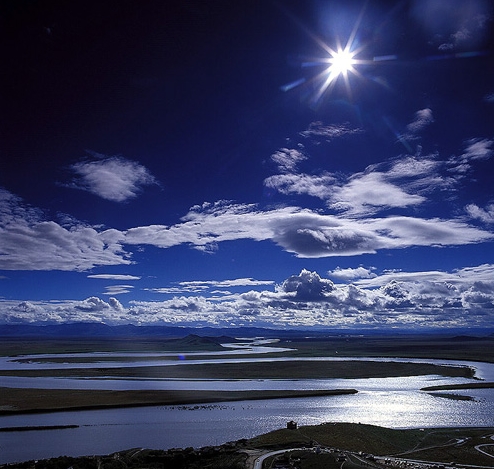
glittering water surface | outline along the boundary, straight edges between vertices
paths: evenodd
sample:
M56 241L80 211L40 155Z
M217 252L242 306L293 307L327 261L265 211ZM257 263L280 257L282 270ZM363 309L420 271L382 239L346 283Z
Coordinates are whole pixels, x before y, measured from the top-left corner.
M7 416L0 417L0 427L50 425L80 425L74 429L0 433L0 463L67 455L105 454L132 447L162 448L215 445L285 427L288 420L296 420L300 425L330 422L358 422L396 428L460 426L494 426L494 389L452 391L448 393L472 396L475 400L453 400L421 391L422 387L433 385L472 382L464 378L447 378L440 376L419 376L411 377L362 379L292 380L250 380L232 381L210 380L80 380L74 379L1 377L2 386L99 389L217 389L313 389L356 388L359 394L310 398L264 400L190 406L167 406ZM477 377L494 382L494 365L482 363L463 363L441 360L427 360L428 363L467 365L475 368ZM40 364L11 362L3 359L0 364L4 369L36 367ZM53 368L71 366L44 362L42 367ZM147 362L131 362L132 366L150 366ZM118 361L107 362L108 366L120 366ZM77 366L96 366L82 363ZM158 364L164 365L161 356Z

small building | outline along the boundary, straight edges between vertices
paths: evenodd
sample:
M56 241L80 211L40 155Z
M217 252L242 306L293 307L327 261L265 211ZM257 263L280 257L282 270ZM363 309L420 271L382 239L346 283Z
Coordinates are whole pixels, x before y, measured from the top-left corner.
M292 420L288 422L287 423L287 429L293 430L297 429L297 422L296 422Z

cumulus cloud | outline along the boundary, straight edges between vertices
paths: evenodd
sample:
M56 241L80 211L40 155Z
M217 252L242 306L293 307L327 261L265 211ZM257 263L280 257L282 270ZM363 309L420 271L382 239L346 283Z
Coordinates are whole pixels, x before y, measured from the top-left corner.
M50 270L81 271L88 270L96 266L130 264L129 256L123 249L120 243L121 235L117 230L98 230L93 227L71 220L70 225L62 225L54 221L46 219L42 212L23 203L21 199L4 190L0 190L0 269L7 270Z
M128 307L124 307L116 298L110 298L106 301L94 296L81 301L14 301L0 300L0 322L13 323L33 322L46 323L85 321L83 322L104 322L110 324L161 324L229 327L229 326L306 327L370 328L395 327L417 328L424 327L477 327L494 320L494 264L485 264L451 271L404 272L390 271L379 273L369 269L334 269L349 278L352 272L361 276L349 284L337 284L313 271L303 269L273 288L257 291L252 290L228 295L202 294L190 296L178 294L162 301L131 301Z
M327 293L331 292L334 288L334 284L330 280L321 278L316 272L311 272L307 270L303 269L299 275L293 275L284 281L281 287L281 291L288 294L290 298L292 298L297 301L320 301L324 299Z
M336 267L333 271L328 271L328 275L331 277L342 280L347 281L363 278L374 278L378 276L373 272L374 268L367 268L360 266L357 268L346 268Z
M123 324L127 323L127 311L117 299L112 297L106 302L97 297L90 297L81 301L72 300L58 301L24 301L20 302L10 301L0 301L0 319L1 323L14 324L22 323L51 324L74 322L94 322L110 324Z
M116 202L123 202L136 197L144 185L157 184L156 180L146 168L139 163L117 156L112 157L106 157L89 161L83 161L73 164L70 169L75 173L76 177L66 186L87 191L92 193L104 199Z

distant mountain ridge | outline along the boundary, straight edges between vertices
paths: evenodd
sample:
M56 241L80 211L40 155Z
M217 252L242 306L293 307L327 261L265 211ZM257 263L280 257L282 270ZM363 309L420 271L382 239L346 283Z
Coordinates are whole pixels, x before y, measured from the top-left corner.
M391 335L385 330L367 330L309 329L275 329L255 327L216 328L212 327L187 327L158 325L154 326L116 325L112 326L101 323L65 323L63 324L42 325L36 324L0 324L0 337L19 338L144 338L184 338L188 336L222 338L223 341L232 341L232 337L246 337L280 338L285 339L306 337L311 338L322 338L332 336L350 336L364 335L368 336ZM413 335L424 334L431 335L468 336L474 339L481 337L494 337L493 329L480 329L434 330L402 330L404 331L393 330L392 335Z

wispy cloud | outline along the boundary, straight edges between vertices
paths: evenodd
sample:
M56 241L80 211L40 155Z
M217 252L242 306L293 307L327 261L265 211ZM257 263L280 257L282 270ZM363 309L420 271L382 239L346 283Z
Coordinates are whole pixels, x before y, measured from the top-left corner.
M494 224L494 204L490 204L484 209L474 204L468 204L466 208L467 213L473 218L481 221L488 224Z
M116 274L89 274L91 275L87 275L87 278L97 279L112 280L139 280L142 278L139 276L128 275Z
M97 155L100 158L89 161L83 161L73 164L70 169L75 173L76 177L67 186L72 188L84 190L92 193L104 199L116 202L124 202L130 199L135 198L145 185L156 184L156 180L147 169L139 163L118 156L108 157Z
M427 127L434 122L433 114L431 108L424 108L424 109L417 111L413 121L406 126L406 132L402 137L408 140L412 140L416 139L418 134Z
M269 280L258 280L250 278L238 278L240 279L220 280L222 281L212 280L185 281L179 282L175 282L177 284L167 287L147 289L150 291L167 294L194 293L198 293L206 291L210 291L213 289L224 289L238 287L255 287L272 285L276 282ZM216 293L224 293L220 290L212 290Z
M134 287L131 285L112 285L110 286L106 286L105 289L106 291L102 294L106 295L113 296L130 293L132 291Z
M492 21L492 7L490 3L482 0L462 1L455 2L455 7L451 8L450 3L439 0L414 0L411 4L411 14L430 35L430 43L437 47L439 51L446 52L460 49L467 50L481 46L487 38L488 23Z
M363 129L352 127L347 123L339 124L334 124L326 125L320 121L313 121L309 126L307 130L300 132L300 135L306 138L320 138L328 142L332 141L332 140L350 135L353 135L363 133Z
M280 171L284 173L287 172L291 172L295 170L298 163L308 158L300 151L296 149L281 148L281 149L277 151L271 156L271 160L277 164Z

